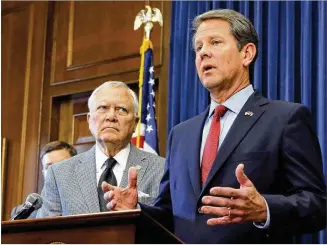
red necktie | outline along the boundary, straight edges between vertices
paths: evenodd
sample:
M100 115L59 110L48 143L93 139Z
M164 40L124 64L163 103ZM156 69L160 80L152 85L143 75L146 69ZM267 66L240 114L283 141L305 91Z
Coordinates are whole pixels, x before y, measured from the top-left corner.
M215 108L215 109L211 125L210 130L208 134L203 153L201 168L201 175L202 185L204 184L206 180L212 166L214 160L216 156L219 142L220 130L220 118L226 113L227 109L224 105L220 105Z

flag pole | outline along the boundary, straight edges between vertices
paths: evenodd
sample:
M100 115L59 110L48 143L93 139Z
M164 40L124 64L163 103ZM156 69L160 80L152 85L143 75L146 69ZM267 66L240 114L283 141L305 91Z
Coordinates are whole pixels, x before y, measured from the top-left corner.
M141 10L136 17L134 23L134 30L137 30L144 23L144 35L141 47L140 48L141 61L139 77L139 96L138 119L139 117L137 128L136 147L140 147L141 128L142 108L142 97L144 69L144 56L146 51L150 46L152 49L152 44L150 40L150 36L153 25L154 22L158 22L161 26L163 25L162 16L160 10L156 8L151 9L149 5L149 1L146 1L146 7L145 5L146 10ZM153 9L153 14L152 12Z
M139 99L138 116L139 120L138 121L137 130L136 147L139 148L140 146L141 125L142 107L142 96L143 96L142 92L143 82L144 68L144 64L145 42L145 37L144 37L141 48L140 49L141 58L141 62L139 74Z

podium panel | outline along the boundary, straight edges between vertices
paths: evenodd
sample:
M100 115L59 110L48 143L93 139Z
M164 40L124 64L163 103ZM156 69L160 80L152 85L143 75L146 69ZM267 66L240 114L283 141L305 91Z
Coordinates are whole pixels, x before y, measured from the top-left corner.
M133 210L129 211L105 212L101 213L77 215L24 220L10 221L2 221L1 239L3 244L24 244L68 243L72 244L76 243L83 244L89 243L106 244L110 243L121 244L150 243L182 243L180 240L149 216L140 210Z

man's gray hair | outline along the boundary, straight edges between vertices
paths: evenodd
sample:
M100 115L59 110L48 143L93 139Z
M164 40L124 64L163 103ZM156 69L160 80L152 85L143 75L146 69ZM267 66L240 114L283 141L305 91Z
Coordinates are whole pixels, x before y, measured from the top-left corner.
M88 100L88 107L90 112L92 107L96 93L106 87L116 87L114 88L120 87L124 88L128 90L133 99L133 104L135 116L139 115L138 114L138 99L136 93L127 86L124 82L118 81L107 81L95 89L92 93Z
M231 33L237 41L237 46L240 51L247 43L253 43L256 47L257 52L251 64L254 64L256 59L258 55L258 36L256 31L252 23L243 15L233 10L229 9L218 9L216 10L212 10L199 15L194 19L192 24L194 33L192 40L194 48L195 42L195 37L197 30L202 22L213 19L219 19L227 21L230 25L230 29Z

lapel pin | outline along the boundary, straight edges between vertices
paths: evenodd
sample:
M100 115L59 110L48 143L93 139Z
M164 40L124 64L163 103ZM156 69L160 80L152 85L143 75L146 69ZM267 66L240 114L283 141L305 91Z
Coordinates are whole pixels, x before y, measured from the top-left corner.
M245 116L253 116L255 114L251 111L246 111L245 114Z

